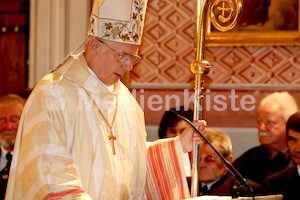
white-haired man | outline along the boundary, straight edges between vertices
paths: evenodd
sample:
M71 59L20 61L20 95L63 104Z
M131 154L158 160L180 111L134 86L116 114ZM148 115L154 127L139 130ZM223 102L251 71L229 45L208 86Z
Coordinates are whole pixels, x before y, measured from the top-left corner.
M10 166L11 164L12 154L14 147L19 121L25 104L25 100L21 97L17 95L13 94L9 94L1 97L0 100L0 147L1 145L0 153L0 200L4 199L9 173Z
M286 122L290 116L298 110L297 104L294 98L287 92L275 92L262 99L257 110L258 134L259 140L261 144L260 146L252 148L239 157L234 163L234 165L241 174L245 176L245 177L261 184L265 184L265 181L268 176L284 169L292 165L292 162L287 143L287 138L285 128Z

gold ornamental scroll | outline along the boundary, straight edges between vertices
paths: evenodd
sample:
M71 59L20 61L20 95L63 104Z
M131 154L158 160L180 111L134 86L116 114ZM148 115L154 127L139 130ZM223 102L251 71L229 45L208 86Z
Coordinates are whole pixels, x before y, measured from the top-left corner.
M202 120L202 101L203 97L202 92L203 76L209 73L211 66L209 62L205 58L205 35L208 31L209 24L207 16L209 16L211 23L217 30L222 32L230 30L235 26L241 14L242 6L242 0L196 0L195 7L195 19L197 31L197 41L196 39L197 49L196 60L192 61L190 65L190 70L195 76L195 83L194 90L195 88L194 104L194 120ZM200 145L194 143L192 163L192 172L191 193L191 197L198 197L199 179L199 174L198 174L200 159Z

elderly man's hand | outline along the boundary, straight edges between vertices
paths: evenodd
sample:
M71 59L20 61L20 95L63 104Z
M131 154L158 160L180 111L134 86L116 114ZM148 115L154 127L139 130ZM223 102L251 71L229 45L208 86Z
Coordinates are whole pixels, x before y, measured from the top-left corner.
M182 148L184 153L189 152L191 152L193 149L193 141L194 141L198 144L204 143L202 137L192 128L194 127L188 126L190 127L186 128L184 132L179 136ZM198 127L198 130L204 135L205 135L206 129L206 121L202 120L198 120L200 121L194 121L193 124L196 127Z

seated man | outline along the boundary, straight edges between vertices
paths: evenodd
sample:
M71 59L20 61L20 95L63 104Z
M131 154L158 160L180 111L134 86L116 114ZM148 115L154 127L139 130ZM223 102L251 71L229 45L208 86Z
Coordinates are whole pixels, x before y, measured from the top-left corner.
M298 112L292 115L288 120L286 125L286 129L288 140L288 144L290 152L292 159L296 165L289 168L281 171L273 175L268 177L268 193L273 194L275 193L282 194L285 200L295 199L299 194L299 190L298 192L300 181L300 110Z
M275 92L262 99L257 110L258 134L259 141L261 145L255 147L249 150L235 160L234 165L237 170L246 178L261 184L264 185L267 177L291 166L292 166L292 161L289 152L287 143L286 130L285 131L286 122L291 115L298 111L298 107L296 101L288 92Z
M233 178L225 164L215 151L211 148L209 144L205 143L200 147L199 182L199 191L200 195L206 195L210 194L219 195L230 195L235 196L239 195L246 196L251 196L251 194ZM207 139L218 152L227 160L231 163L233 162L232 150L232 146L231 141L228 135L221 131L217 130L208 129L205 135ZM264 193L263 188L260 184L247 180L248 184L253 190L256 195L263 195Z
M15 141L19 122L23 109L25 103L24 99L17 95L10 94L1 97L0 100L0 147L1 145L0 154L0 200L4 199L8 179L12 156L12 152L14 148Z

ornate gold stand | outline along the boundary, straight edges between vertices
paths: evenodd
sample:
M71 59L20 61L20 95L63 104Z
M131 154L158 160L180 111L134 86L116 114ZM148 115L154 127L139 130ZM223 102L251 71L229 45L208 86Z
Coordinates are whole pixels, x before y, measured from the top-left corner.
M203 97L202 92L203 76L209 73L211 66L209 62L204 59L205 41L205 35L208 31L207 26L208 28L207 14L210 14L211 24L218 30L224 32L232 29L236 24L240 15L242 8L242 4L241 0L196 0L196 16L197 38L197 51L196 60L192 61L190 65L190 69L193 74L195 74L195 80L194 115L194 120L198 120L202 119L202 99ZM199 179L199 174L198 174L200 159L200 145L194 143L192 166L191 197L198 197Z

